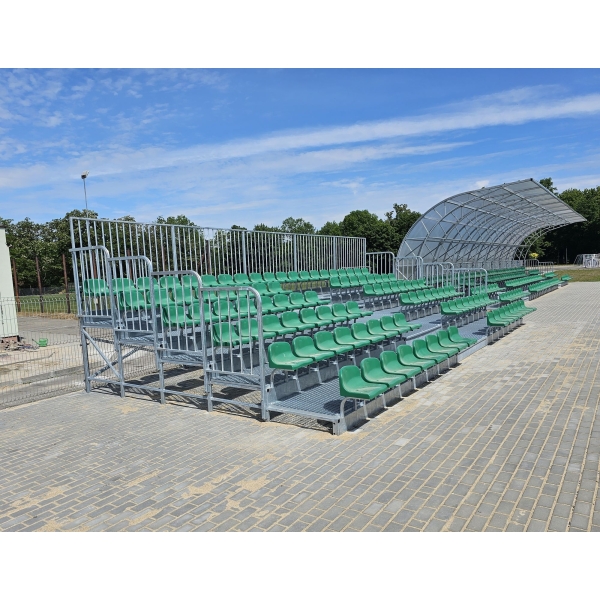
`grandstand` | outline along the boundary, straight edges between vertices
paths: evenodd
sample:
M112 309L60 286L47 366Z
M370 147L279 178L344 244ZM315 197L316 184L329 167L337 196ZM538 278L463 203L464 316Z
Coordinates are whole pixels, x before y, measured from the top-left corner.
M419 387L427 385L468 356L523 324L523 318L534 309L523 302L566 284L551 271L551 265L526 260L528 246L538 232L584 220L536 181L529 180L466 193L446 200L429 211L411 228L398 253L367 253L365 238L291 234L71 217L72 254L87 392L98 386L144 394L165 403L169 396L211 411L218 404L255 414L266 421L285 414L327 425L337 435L357 426Z

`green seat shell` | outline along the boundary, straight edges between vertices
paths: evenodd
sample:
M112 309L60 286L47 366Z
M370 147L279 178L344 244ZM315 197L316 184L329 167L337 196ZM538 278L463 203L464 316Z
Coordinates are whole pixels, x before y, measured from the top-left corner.
M120 307L129 310L149 310L153 305L147 299L143 291L133 288L120 292L118 295Z
M392 316L390 315L385 315L380 318L380 322L381 326L384 331L397 332L398 336L399 335L410 332L411 330L410 326L406 325L396 325Z
M378 358L371 357L363 360L360 366L362 378L370 383L379 383L387 385L390 388L397 386L407 380L406 376L402 375L387 373L382 369L380 361Z
M201 306L199 301L194 301L188 308L188 313L189 317L195 321L202 322L202 313ZM218 319L213 315L211 315L211 307L209 302L203 303L204 321L206 323L214 322Z
M116 278L112 280L112 287L113 293L123 292L136 289L131 280L127 278Z
M368 340L358 339L353 336L350 327L336 327L333 331L333 336L335 341L340 345L350 345L356 349L365 347L369 346L371 342Z
M253 272L252 274L251 272L249 277L251 282L254 283L264 283L264 279L260 273Z
M420 374L423 370L423 368L419 366L410 367L403 365L399 362L397 353L392 351L383 351L379 357L382 369L387 373L394 374L403 375L407 378L411 378Z
M384 330L381 325L380 320L374 319L370 319L367 323L367 329L370 334L374 335L383 336L387 339L391 339L399 336L397 331Z
M316 314L320 320L328 320L334 324L342 323L347 321L347 317L341 316L335 316L332 311L332 306L316 306Z
M274 369L289 370L295 371L302 367L307 366L313 363L313 359L297 357L293 352L288 342L274 342L269 345L267 352L268 356L269 366Z
M138 290L142 291L146 292L144 291L150 290L150 277L139 277L136 282L136 286Z
M226 286L230 286L232 287L236 285L233 277L229 274L220 274L217 279L219 284L219 285Z
M325 327L333 324L333 321L326 319L320 319L316 312L314 308L305 308L301 309L299 315L302 322L309 324L316 328Z
M351 326L352 335L357 339L367 340L371 342L369 343L376 344L382 342L386 339L384 335L377 335L369 333L366 324L362 323L356 323Z
M251 286L252 283L246 273L236 273L238 274L234 274L233 278L236 285Z
M354 350L353 346L345 344L338 344L335 340L332 331L319 331L314 334L313 338L317 349L325 351L330 351L336 354L341 354L351 352Z
M398 347L396 352L400 363L405 366L412 367L420 367L424 370L434 366L438 363L434 359L424 359L417 357L414 353L412 346L408 345L402 345Z
M286 327L282 325L279 319L276 315L263 315L263 332L274 333L283 336L296 333L297 329L294 327Z
M106 283L103 279L86 279L83 283L83 294L86 296L109 296L110 292L108 287Z
M213 343L217 346L227 346L231 347L238 346L242 343L250 343L250 337L246 336L240 336L235 330L231 323L227 322L213 323L212 329Z
M466 342L455 342L450 339L448 331L440 330L437 335L439 344L443 348L455 348L459 350L459 352L468 348L470 343Z
M275 306L284 310L298 309L298 306L294 306L290 301L288 295L284 294L277 294L273 296L273 302Z
M417 324L412 324L407 321L405 316L402 312L398 312L393 315L395 325L400 326L408 326L412 330L416 330L421 328L423 324L415 323Z
M460 351L456 348L448 348L450 347L443 348L439 343L438 336L430 334L425 337L425 341L428 349L434 353L445 354L449 358L457 354Z
M362 376L361 371L358 367L351 365L340 368L339 376L340 394L345 397L355 398L360 399L371 400L387 391L388 387L386 384L370 383L365 381Z
M239 334L244 338L250 338L254 341L259 341L259 335L258 320L251 318L252 319L244 318L239 321L236 325ZM277 336L277 332L267 331L263 327L263 339L273 339Z
M312 324L308 324L301 321L297 313L292 311L288 311L281 314L281 322L284 327L294 328L296 332L299 332L309 330L313 328Z
M335 357L335 353L331 351L326 351L317 349L312 338L308 336L297 336L292 341L292 350L296 356L304 358L310 358L317 362Z
M345 305L348 313L353 315L357 314L363 317L366 316L371 316L374 312L366 309L361 309L356 301L348 301Z
M434 360L438 364L444 362L449 356L445 353L441 354L430 351L426 344L425 340L420 339L413 342L413 351L415 356L423 360Z
M288 296L288 301L290 305L296 309L306 308L311 306L305 299L301 292L291 292Z
M320 306L329 304L329 300L325 299L320 299L317 293L313 290L307 290L304 294L305 300L313 306Z

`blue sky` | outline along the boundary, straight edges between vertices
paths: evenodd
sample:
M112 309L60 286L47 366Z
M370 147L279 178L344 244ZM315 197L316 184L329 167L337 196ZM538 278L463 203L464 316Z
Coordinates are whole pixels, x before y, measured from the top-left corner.
M351 210L366 208L382 216L397 201L422 212L440 200L458 192L517 179L551 176L558 188L600 186L600 70L424 70L189 70L136 71L124 70L0 70L0 217L18 219L28 216L38 222L57 217L74 208L84 208L81 172L89 169L88 204L103 217L114 218L129 214L142 221L184 213L198 224L226 227L236 224L250 227L259 222L276 225L289 216L302 217L319 226L328 220L338 220Z

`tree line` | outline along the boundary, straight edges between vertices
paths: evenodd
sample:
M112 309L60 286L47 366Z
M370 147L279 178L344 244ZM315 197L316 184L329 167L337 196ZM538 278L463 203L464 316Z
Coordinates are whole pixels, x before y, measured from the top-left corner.
M37 287L36 256L40 267L42 286L47 287L64 285L62 255L66 255L68 278L72 281L70 249L71 245L69 217L84 217L97 218L98 214L92 211L72 210L63 217L37 224L29 218L17 222L0 217L0 226L5 226L11 258L14 259L19 287ZM338 222L330 221L319 228L302 218L289 217L276 227L258 223L253 229L257 231L270 231L290 233L366 237L367 252L397 251L405 235L416 220L421 216L419 212L410 210L406 204L395 204L383 219L367 210L353 210ZM566 203L585 217L587 221L552 231L536 241L530 250L541 259L557 263L572 262L579 253L600 253L600 187L585 189L568 189L557 195ZM157 216L156 223L195 226L194 222L184 215L167 217ZM539 182L556 194L556 189L551 178L544 178ZM125 216L120 220L135 221L132 216ZM232 225L232 229L246 229L237 225Z

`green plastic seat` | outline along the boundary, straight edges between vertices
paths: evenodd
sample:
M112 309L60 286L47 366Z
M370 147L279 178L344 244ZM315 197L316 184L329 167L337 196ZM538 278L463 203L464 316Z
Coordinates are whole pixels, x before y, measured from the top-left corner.
M388 388L387 384L369 383L363 379L360 369L352 364L341 368L339 374L340 396L360 399L371 400L386 392Z
M272 280L274 281L269 281L267 284L268 291L271 293L278 294L285 293L282 287L280 282L278 281Z
M161 277L158 281L160 287L163 287L169 289L173 289L174 285L179 285L179 277L170 275Z
M270 272L264 272L262 275L264 281L268 284L277 282L278 283L274 273Z
M169 293L168 289L155 286L154 289L154 303L158 306L164 307L172 304L176 304ZM148 302L151 302L150 297L150 293L149 289L146 293Z
M270 292L268 288L266 283L262 282L252 282L252 287L262 296L270 296L272 297L276 295L276 292Z
M317 349L312 338L308 336L297 336L292 341L292 349L294 354L299 357L306 358L310 358L316 362L329 359L335 357L335 353L331 351L326 351Z
M345 305L347 310L349 314L354 315L356 314L362 316L360 317L371 316L374 312L366 309L361 309L356 301L348 301Z
M402 383L407 380L406 376L402 375L387 373L382 369L380 361L378 358L371 357L363 360L360 366L362 378L369 383L379 383L387 385L390 389Z
M313 328L312 324L308 324L301 321L297 313L292 311L290 311L281 313L281 322L284 327L293 328L298 332L309 330Z
M310 325L314 328L326 327L333 324L333 321L329 320L321 320L317 314L314 308L305 308L301 309L299 315L302 322Z
M257 319L250 319L246 318L240 320L236 325L239 335L243 338L250 338L254 341L259 341L259 331ZM271 331L266 331L263 326L263 339L274 339L277 334Z
M336 316L334 315L330 306L317 306L316 309L316 313L319 319L323 321L328 320L334 324L338 324L347 321L347 318L342 316Z
M308 271L304 270L305 271L299 271L298 275L299 277L299 281L304 282L311 281L310 273Z
M246 336L240 336L235 330L231 323L227 322L221 322L219 323L213 324L212 329L213 343L217 346L227 346L231 347L238 346L242 343L250 343L250 337Z
M288 271L287 276L288 276L288 280L293 283L300 281L299 275L298 272L294 271Z
M226 300L219 300L213 303L212 308L213 314L217 317L221 319L237 319L239 316L239 314L232 303Z
M148 302L146 296L143 291L133 288L119 293L118 298L120 307L129 310L147 310L151 308L152 304Z
M333 336L335 341L340 345L350 345L356 349L365 347L369 346L371 342L368 340L358 339L354 337L350 328L348 327L336 327L333 331Z
M177 304L184 304L189 305L196 300L192 287L183 287L179 282L175 282L170 290L172 296L174 300Z
M335 340L332 331L317 331L313 337L316 348L323 351L329 351L338 354L343 354L352 352L355 348L353 346L345 344L338 344Z
M173 304L162 307L162 316L163 324L168 327L185 328L199 325L203 322L199 319L194 319L189 317L184 306Z
M295 309L300 309L305 308L311 306L306 301L302 293L298 292L292 292L287 296L289 305Z
M103 279L88 279L83 281L83 294L86 296L93 296L97 297L104 296L109 296L110 292L108 287L106 283Z
M251 272L249 277L251 282L254 283L264 283L263 276L259 273L253 272L252 274Z
M329 300L325 299L320 299L318 295L315 291L311 290L307 290L304 294L305 300L310 303L311 306L320 306L329 304Z
M276 280L282 283L288 283L291 281L290 280L287 273L282 271L277 271L275 274Z
M236 285L251 286L251 282L247 274L243 273L236 273L238 274L234 274L233 278Z
M229 274L220 274L217 279L219 284L219 285L226 286L230 286L232 287L236 285L233 277Z
M218 282L216 277L212 275L208 274L203 274L202 276L201 274L202 286L203 288L208 287L216 287L218 286Z
M372 319L367 322L367 329L370 334L375 335L382 336L386 339L391 339L395 338L399 335L397 331L387 331L383 329L379 320L375 319Z
M269 364L271 368L276 369L296 371L301 368L310 365L315 361L311 358L298 357L293 353L289 343L281 341L283 342L274 342L270 344L267 351Z
M421 328L422 324L417 323L413 324L407 322L405 315L401 312L393 314L394 324L398 326L406 326L410 327L411 331L417 330Z
M284 309L278 307L274 305L272 297L265 296L261 296L262 313L265 314L278 313L283 311Z
M396 325L392 316L390 315L385 315L380 318L380 323L381 327L384 331L395 332L399 335L410 332L411 328L407 325L406 326L400 325Z
M364 323L354 323L351 327L352 334L356 339L369 341L369 343L375 344L383 342L386 338L382 335L378 335L370 334L367 327Z
M283 310L289 310L298 309L298 306L294 306L290 301L288 295L282 294L277 294L273 296L273 302L275 306Z
M439 344L443 348L455 348L461 351L466 349L469 347L469 343L465 342L455 342L450 339L448 331L440 330L437 334Z
M402 375L406 378L411 378L420 374L424 370L419 366L410 367L400 364L397 353L390 351L383 351L379 357L382 369L387 373L398 375Z
M309 274L312 281L321 281L322 279L321 275L320 275L318 270L309 270Z
M297 331L295 327L286 327L282 325L279 319L276 315L263 315L263 332L273 333L276 335L284 336L289 334L293 334Z
M402 345L398 347L396 352L400 363L405 366L412 367L420 367L425 370L436 365L438 363L433 359L421 359L414 354L413 348L409 345Z
M326 269L322 269L320 270L319 271L320 279L325 281L329 279L330 278L330 274L328 270Z
M445 355L449 358L458 354L459 350L456 348L443 348L440 344L437 336L432 334L428 334L425 339L426 345L429 351L437 354Z
M191 319L198 322L202 322L202 313L201 306L199 301L194 301L188 308L188 314ZM206 323L214 322L218 319L213 315L211 316L211 307L209 302L203 303L204 321Z
M151 283L150 282L150 277L139 277L136 282L136 286L138 290L143 291L145 292L150 290Z
M240 296L237 302L236 309L240 316L247 318L256 316L259 312L252 302L249 301L248 297L244 296Z
M112 280L112 287L113 293L124 292L132 290L136 290L136 289L131 280L127 278L116 278Z
M346 322L352 320L356 321L356 319L360 318L360 315L354 314L349 313L344 304L340 303L336 303L332 305L332 311L335 317L343 317Z
M438 364L444 362L449 356L445 353L441 354L430 351L425 341L421 339L414 341L412 346L414 354L417 358L424 360L434 360Z

